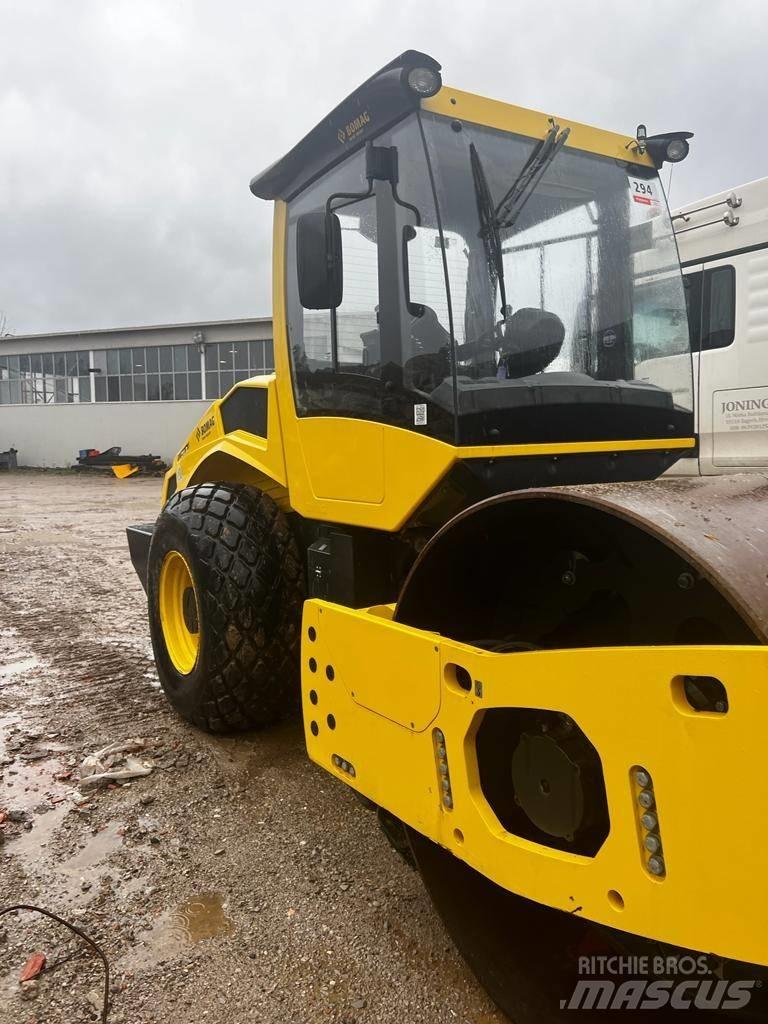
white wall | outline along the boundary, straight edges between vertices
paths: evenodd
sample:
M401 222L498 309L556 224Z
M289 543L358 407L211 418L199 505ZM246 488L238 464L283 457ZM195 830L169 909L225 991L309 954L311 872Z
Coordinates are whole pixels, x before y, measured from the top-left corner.
M22 466L47 467L67 467L75 464L79 449L96 448L101 450L118 445L127 454L156 454L169 463L210 403L206 401L174 401L172 402L96 403L17 406L0 406L0 452L13 447L18 449L18 463Z

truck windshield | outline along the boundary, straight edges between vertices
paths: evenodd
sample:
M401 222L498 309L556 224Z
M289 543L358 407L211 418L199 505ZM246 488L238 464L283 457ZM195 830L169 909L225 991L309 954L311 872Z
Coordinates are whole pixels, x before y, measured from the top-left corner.
M359 152L318 180L290 204L287 245L288 323L298 415L345 415L387 422L462 444L505 444L682 437L692 434L692 368L683 285L671 222L656 170L559 144L510 218L499 215L543 141L420 112L380 137L376 143L397 149L399 182L377 181L367 188L364 153ZM337 192L360 197L337 204L343 239L343 303L334 311L302 310L296 295L296 218L302 213L334 206ZM553 121L552 138L560 137Z

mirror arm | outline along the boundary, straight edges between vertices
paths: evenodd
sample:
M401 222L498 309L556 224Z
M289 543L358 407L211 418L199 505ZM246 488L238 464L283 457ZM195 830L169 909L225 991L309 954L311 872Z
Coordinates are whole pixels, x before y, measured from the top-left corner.
M335 193L330 195L326 201L326 215L330 215L347 206L371 197L373 194L373 184L369 180L369 187L367 191L363 193ZM348 200L332 208L331 203L338 199Z
M339 366L338 353L338 343L337 322L336 307L331 307L330 312L331 340L331 365L333 373L338 373Z
M398 192L396 184L392 184L392 191L395 202L402 208L409 210L413 213L416 222L414 226L419 228L421 225L421 217L419 209L414 205L402 199Z

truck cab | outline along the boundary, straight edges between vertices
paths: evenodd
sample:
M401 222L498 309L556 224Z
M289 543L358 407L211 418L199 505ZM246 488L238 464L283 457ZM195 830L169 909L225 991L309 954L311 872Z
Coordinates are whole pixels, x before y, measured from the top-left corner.
M768 177L684 205L672 214L684 277L693 363L699 449L677 463L669 472L678 475L715 475L765 470L768 466Z

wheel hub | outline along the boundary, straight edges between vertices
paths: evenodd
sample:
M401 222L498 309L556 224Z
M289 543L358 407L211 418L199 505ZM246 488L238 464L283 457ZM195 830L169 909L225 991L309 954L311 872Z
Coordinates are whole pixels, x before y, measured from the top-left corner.
M190 633L195 634L199 632L197 605L193 587L187 587L184 591L182 601L182 607L184 622L186 627Z
M200 644L198 603L193 579L187 561L179 551L171 550L166 554L161 567L158 596L161 626L168 655L176 671L181 675L190 675L197 662Z

